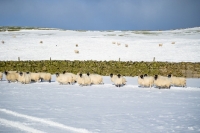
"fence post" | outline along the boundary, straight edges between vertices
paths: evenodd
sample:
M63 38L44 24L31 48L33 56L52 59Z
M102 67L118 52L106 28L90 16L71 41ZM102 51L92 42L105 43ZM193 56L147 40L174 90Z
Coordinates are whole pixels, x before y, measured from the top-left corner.
M20 61L20 57L18 57L18 61Z

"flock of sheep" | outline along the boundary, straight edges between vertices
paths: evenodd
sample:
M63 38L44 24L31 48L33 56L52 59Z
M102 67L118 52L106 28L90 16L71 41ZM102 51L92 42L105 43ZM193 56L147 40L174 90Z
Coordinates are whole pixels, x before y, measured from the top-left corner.
M170 89L171 85L176 86L186 87L186 78L182 77L176 77L171 75L165 76L156 75L153 77L154 76L149 76L146 74L138 76L138 83L140 87L150 87L150 88L154 86L159 88L166 88ZM64 71L63 73L56 73L56 80L59 84L63 85L64 84L72 84L72 85L76 83L80 85L81 86L88 86L93 85L104 84L103 80L103 76L98 74L91 74L89 73L85 74L79 73L75 74L71 73L68 73ZM23 84L28 84L32 82L41 82L46 81L51 82L52 75L49 73L43 72L35 73L12 71L5 71L4 73L8 82L8 83L13 82L19 82ZM115 75L111 73L110 76L111 82L117 87L121 87L125 85L127 81L125 77L119 74ZM3 73L1 72L0 72L0 78L2 81L3 77Z
M172 85L174 86L177 86L186 87L186 78L182 77L176 77L170 74L167 76L156 75L153 77L154 76L149 76L146 74L138 76L138 84L143 87L148 87L152 88L150 87L155 86L159 88L159 89L162 88L169 88L169 90Z

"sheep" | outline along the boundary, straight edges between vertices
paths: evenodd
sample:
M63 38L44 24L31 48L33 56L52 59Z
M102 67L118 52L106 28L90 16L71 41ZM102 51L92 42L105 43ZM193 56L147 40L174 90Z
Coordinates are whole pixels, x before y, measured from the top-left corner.
M43 41L40 41L40 43L43 43Z
M30 73L31 81L40 82L40 73Z
M78 50L74 50L75 53L78 54L79 54L79 51Z
M159 47L162 47L163 45L164 44L159 44Z
M120 74L119 75L118 73L117 78L114 79L114 83L116 87L121 87L123 84L123 80Z
M172 44L175 44L175 42L172 42Z
M171 81L171 85L177 86L186 87L186 78L182 77L176 77L170 74L168 76Z
M116 44L116 42L112 42L112 44Z
M51 73L41 72L40 75L41 82L44 80L49 81L50 84L51 82Z
M143 76L144 75L139 75L138 78L138 82L139 86L145 87L144 86L143 83L144 85L143 81L144 83Z
M84 86L91 85L91 80L89 76L85 74L81 74L81 73L77 75L77 82L80 86Z
M72 75L68 74L62 74L56 73L56 81L61 84L73 84L73 79Z
M118 42L117 44L118 46L122 44Z
M100 84L104 84L103 81L103 77L101 75L95 74L91 74L87 73L88 77L89 76L91 80L91 84L96 84L94 85Z
M76 75L72 73L66 73L66 71L63 71L63 74L68 74L72 76L73 81L71 82L76 83Z
M22 83L23 84L29 84L31 81L31 76L29 72L19 72L18 77L18 81Z
M0 79L2 82L3 78L3 74L4 73L0 72Z
M143 87L150 87L154 84L152 84L152 80L149 76L148 78L146 74L144 75L142 75L138 76L138 84Z
M2 41L3 44L6 42Z
M160 88L158 89L165 87L170 89L171 85L170 79L167 77L166 77L155 75L154 77L155 81L154 79L154 85L158 87Z
M125 44L125 47L128 47L128 44Z
M78 47L78 44L76 44L76 47Z
M17 71L7 71L9 72L5 71L4 73L5 73L7 81L9 82L7 83L13 82L17 82L18 80L18 75Z
M144 74L142 78L143 80L143 86L148 87L152 88L151 87L153 86L154 82L154 77L150 76L149 76L146 74Z
M110 74L111 82L113 82L114 84L114 82L117 77L117 75L113 75L112 73Z

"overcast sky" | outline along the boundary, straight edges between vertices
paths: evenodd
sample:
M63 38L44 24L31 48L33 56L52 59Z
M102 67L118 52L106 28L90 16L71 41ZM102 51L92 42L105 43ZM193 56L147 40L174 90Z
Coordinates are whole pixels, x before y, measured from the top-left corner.
M200 0L0 0L0 26L28 26L41 27L58 28L74 30L163 30L185 28L196 27L200 27Z

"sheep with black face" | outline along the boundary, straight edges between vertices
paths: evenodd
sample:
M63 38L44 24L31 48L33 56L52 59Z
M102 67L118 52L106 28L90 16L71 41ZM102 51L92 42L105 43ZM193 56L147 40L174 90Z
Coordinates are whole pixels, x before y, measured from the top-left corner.
M167 77L156 75L154 77L154 85L158 87L159 89L164 88L169 88L169 90L171 86L171 82L169 78Z
M182 77L177 77L170 74L168 76L169 80L170 78L171 84L172 85L177 86L186 87L186 78Z

